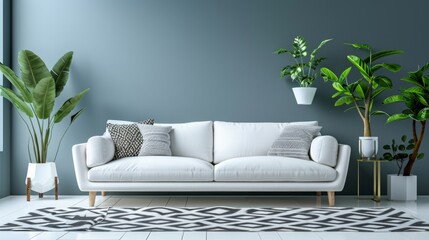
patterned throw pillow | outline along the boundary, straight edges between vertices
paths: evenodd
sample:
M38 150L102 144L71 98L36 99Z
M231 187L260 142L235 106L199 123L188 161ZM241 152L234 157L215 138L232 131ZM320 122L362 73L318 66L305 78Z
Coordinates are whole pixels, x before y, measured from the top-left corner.
M138 156L170 156L172 155L170 147L170 137L169 133L173 127L169 126L154 126L139 124L138 126L143 137L143 143L140 151Z
M310 160L309 155L309 151L313 138L318 135L322 127L318 126L290 125L292 126L286 126L277 140L272 145L268 152L268 156L280 156L296 158Z
M143 143L143 138L137 124L114 124L108 123L107 126L108 131L113 141L115 148L114 159L118 159L126 157L138 156L140 150ZM150 125L154 125L154 119L146 119L148 120L139 123Z

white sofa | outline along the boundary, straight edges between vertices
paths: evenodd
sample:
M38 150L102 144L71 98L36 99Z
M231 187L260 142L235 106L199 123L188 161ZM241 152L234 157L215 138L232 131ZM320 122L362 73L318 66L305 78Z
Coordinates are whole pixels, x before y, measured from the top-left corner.
M92 138L102 140L105 146L98 146L92 142L89 147L86 143L74 145L72 150L74 166L78 185L81 191L89 191L90 201L89 206L94 206L96 192L129 192L133 191L162 192L193 192L197 191L210 192L319 192L324 191L328 192L330 207L335 205L334 193L343 189L347 174L350 156L350 146L337 144L337 153L326 142L313 140L311 151L316 157L334 164L329 166L314 161L275 156L267 156L267 151L278 137L286 125L295 124L317 125L317 122L271 123L237 123L214 121L174 124L156 124L173 126L170 134L172 156L146 156L130 157L110 161L100 166L88 167L87 162L87 157L103 157L107 161L113 158L114 147L109 134ZM109 121L116 123L130 123L121 121Z

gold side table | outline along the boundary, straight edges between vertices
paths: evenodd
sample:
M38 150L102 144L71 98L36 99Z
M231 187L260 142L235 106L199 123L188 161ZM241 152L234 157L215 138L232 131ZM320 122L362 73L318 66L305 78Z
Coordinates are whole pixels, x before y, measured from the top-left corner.
M373 159L357 159L357 182L358 180L357 187L357 195L358 199L360 196L360 164L363 163L373 163L373 200L377 202L380 202L381 198L381 163L388 162L387 160Z

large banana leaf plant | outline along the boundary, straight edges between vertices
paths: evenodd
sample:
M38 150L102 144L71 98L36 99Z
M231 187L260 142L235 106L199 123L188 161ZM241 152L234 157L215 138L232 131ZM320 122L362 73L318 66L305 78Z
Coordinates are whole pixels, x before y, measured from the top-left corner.
M293 49L289 50L282 48L279 49L274 53L279 55L286 53L290 55L294 59L295 63L294 65L288 65L284 67L281 71L281 77L291 76L292 81L298 81L301 87L310 87L313 83L313 82L317 77L318 73L316 70L319 64L327 58L316 58L317 53L323 45L332 40L333 39L327 39L322 41L317 48L316 48L311 52L310 57L307 61L303 60L308 56L307 49L307 44L304 38L300 36L295 37L292 45Z
M59 123L70 114L89 89L84 90L75 96L65 101L54 114L55 99L60 95L68 80L70 67L72 60L73 52L68 52L61 57L50 72L41 58L31 51L27 50L23 50L18 53L18 58L21 74L21 79L8 67L0 63L0 70L14 88L9 88L0 85L1 94L4 98L8 99L17 110L29 133L28 152L30 162L37 163L45 163L48 159L48 152L55 125ZM54 157L50 159L55 162L59 148L64 137L72 123L80 116L84 109L80 109L71 116L69 124L59 139Z
M416 71L409 72L407 77L400 79L410 83L414 86L407 88L401 89L400 94L391 96L385 99L382 103L388 104L400 102L405 104L405 109L398 113L390 115L386 113L389 116L386 123L402 120L411 120L412 124L412 136L413 148L412 152L408 157L408 162L404 169L403 176L410 176L414 164L416 159L421 159L424 157L423 153L418 153L421 146L425 132L426 122L429 118L429 75L423 75L429 68L429 62ZM417 122L420 126L420 130L417 135L418 129Z
M398 72L401 68L399 64L380 62L376 63L376 61L391 55L402 53L404 51L398 50L384 50L373 53L371 46L367 44L349 44L356 49L361 49L367 52L368 54L365 58L361 58L355 55L348 55L347 58L352 65L343 71L339 77L332 71L325 67L321 69L321 74L325 81L332 81L332 86L337 92L331 96L333 98L340 97L335 103L334 106L349 105L353 105L347 110L355 109L359 115L363 123L364 129L363 135L366 137L371 137L371 130L370 119L372 115L379 114L381 113L378 111L373 111L374 100L385 90L392 88L392 81L387 76L378 74L380 69L384 69L393 72ZM348 80L348 76L353 66L358 70L361 76L358 80L351 82Z

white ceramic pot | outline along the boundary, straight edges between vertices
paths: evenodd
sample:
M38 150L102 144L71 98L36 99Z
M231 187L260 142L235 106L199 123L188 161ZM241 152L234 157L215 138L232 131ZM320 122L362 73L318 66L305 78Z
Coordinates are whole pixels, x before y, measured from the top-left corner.
M315 95L317 88L311 87L296 87L292 88L297 104L302 105L311 105Z
M375 159L378 151L378 137L359 137L359 154L362 159Z
M406 176L399 175L401 176L399 176L395 174L389 174L387 177L387 195L390 200L405 201L413 201L417 200L417 177L416 175Z
M47 162L49 163L29 163L27 173L27 177L25 181L27 184L27 178L31 178L31 190L41 193L47 192L55 187L55 177L57 177L56 165L52 162Z

